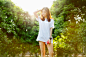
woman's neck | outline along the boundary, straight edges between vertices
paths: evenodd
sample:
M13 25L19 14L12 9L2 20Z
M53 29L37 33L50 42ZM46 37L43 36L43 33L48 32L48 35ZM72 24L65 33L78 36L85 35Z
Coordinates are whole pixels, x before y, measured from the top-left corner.
M46 19L48 18L46 17L45 17Z

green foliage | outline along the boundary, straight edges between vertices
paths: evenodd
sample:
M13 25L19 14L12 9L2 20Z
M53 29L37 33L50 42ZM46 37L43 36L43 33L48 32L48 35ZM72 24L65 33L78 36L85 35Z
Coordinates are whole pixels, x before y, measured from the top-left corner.
M14 56L15 57L16 54L18 54L26 52L29 50L29 52L33 53L37 53L38 50L35 50L35 52L32 48L28 48L28 45L36 48L33 49L37 49L38 47L38 49L40 48L35 45L38 45L38 41L37 43L36 38L38 34L38 23L35 22L38 22L34 20L34 22L30 19L32 19L28 12L26 12L19 7L14 4L11 0L0 0L0 52L1 50L0 55L2 55L6 53L6 57L7 55L11 56ZM23 49L24 46L24 51ZM32 44L34 45L31 45ZM3 47L5 48L2 48Z
M86 10L85 12L86 6L86 1L84 0L57 0L55 1L54 1L52 6L51 9L50 9L54 19L55 19L55 33L54 37L55 35L54 42L54 48L56 49L54 49L57 53L57 55L62 57L63 55L61 54L68 53L66 54L79 53L86 53L82 51L86 49L83 49L84 46L85 48L86 40L85 42L86 38L85 36L86 30L85 32L86 28L85 30L86 24L86 16L85 18ZM60 54L62 55L59 55Z
M54 45L54 51L56 51L56 56L60 56L61 57L65 54L66 56L66 54L70 54L75 53L73 54L80 53L86 53L82 50L86 51L85 49L86 45L85 46L86 42L86 15L85 17L86 11L85 12L86 6L86 1L84 0L57 0L53 2L53 4L50 9L52 16L53 17L55 22L54 23L55 27L54 32L55 33L51 35L54 37L53 43ZM40 49L39 51L38 41L37 43L36 38L37 37L39 28L38 26L38 22L35 20L34 20L35 18L34 17L32 21L32 19L28 12L23 11L20 7L16 6L13 2L10 1L12 0L0 0L0 55L7 55L3 57L5 57L9 54L10 56L14 56L15 57L16 54L20 54L21 53L25 54L25 52L29 51L31 53L35 53L33 54L39 53Z

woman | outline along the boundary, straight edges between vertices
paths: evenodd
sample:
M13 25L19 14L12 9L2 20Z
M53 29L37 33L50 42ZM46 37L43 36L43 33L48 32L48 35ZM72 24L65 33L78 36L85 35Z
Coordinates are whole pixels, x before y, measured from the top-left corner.
M39 41L39 43L41 51L41 57L45 57L45 45L46 43L49 53L49 57L53 57L53 43L52 30L54 27L54 20L55 19L51 18L51 15L49 9L46 7L45 7L41 10L35 11L34 14L36 18L36 19L39 23L39 31L38 36L36 40L37 41ZM37 15L38 12L41 12L40 16Z

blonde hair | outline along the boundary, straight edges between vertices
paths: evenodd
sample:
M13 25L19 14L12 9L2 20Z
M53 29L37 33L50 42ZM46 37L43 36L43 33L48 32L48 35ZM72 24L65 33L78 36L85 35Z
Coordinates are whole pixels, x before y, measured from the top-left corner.
M46 7L44 7L41 11L41 12L40 16L42 21L46 20L44 19L46 18L43 18L42 14L42 10L45 10L47 13L47 18L50 23L50 19L53 19L54 20L51 15L50 10Z

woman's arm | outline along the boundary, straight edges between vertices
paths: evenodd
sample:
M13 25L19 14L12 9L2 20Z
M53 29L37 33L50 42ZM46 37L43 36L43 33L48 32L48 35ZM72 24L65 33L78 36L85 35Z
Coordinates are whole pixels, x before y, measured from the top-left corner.
M50 38L52 38L52 31L53 27L51 27L50 30Z
M39 11L35 11L34 14L37 19L38 17L37 13L42 10L37 10Z
M51 27L50 30L50 38L53 38L52 37L52 31L53 27ZM51 40L49 39L47 42L49 41L50 44L51 42Z

